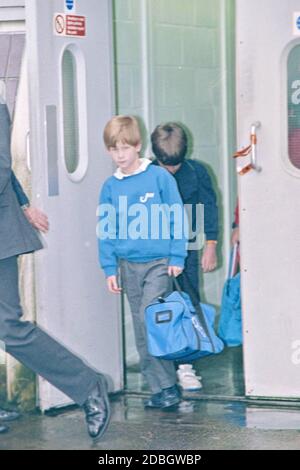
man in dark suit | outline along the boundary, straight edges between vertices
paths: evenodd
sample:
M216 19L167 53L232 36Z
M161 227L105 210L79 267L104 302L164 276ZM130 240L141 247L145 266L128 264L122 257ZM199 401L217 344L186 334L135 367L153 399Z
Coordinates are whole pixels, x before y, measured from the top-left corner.
M40 210L38 208L31 206L29 200L22 187L18 180L12 171L11 179L12 177L12 186L17 198L18 202L20 206L23 210L24 214L33 227L45 233L48 231L49 225L47 216ZM17 411L13 410L8 410L0 408L0 433L8 432L8 426L6 426L6 422L9 422L17 419L21 416Z
M48 219L46 215L42 211L35 207L31 206L28 198L21 185L13 172L12 172L11 176L12 182L12 186L17 198L19 204L23 211L23 212L27 219L34 228L45 233L48 231L49 227ZM0 433L4 433L8 431L9 427L5 424L17 419L21 416L17 411L0 408Z
M98 374L86 365L82 361L38 327L27 321L21 321L22 311L19 298L17 257L22 254L33 252L42 248L40 239L21 208L13 188L11 164L10 143L10 119L6 104L0 104L0 339L5 343L6 351L35 372L43 377L81 406L85 412L89 435L94 438L99 438L107 428L110 416L110 409L105 378L102 374Z

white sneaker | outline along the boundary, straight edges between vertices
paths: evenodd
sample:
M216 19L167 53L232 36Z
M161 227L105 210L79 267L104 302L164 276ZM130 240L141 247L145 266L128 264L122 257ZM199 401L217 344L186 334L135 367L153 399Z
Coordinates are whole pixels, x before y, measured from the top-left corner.
M201 389L202 387L201 380L200 382L201 377L197 376L196 377L196 373L191 364L182 364L179 367L178 371L177 369L177 375L180 387L184 390L189 391L197 391Z

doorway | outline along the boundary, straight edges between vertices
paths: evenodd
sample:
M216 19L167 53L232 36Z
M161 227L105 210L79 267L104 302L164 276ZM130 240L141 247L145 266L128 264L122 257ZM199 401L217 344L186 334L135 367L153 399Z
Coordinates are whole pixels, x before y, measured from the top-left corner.
M114 0L114 23L117 112L121 114L134 114L142 119L146 129L145 136L144 156L151 157L151 149L149 145L149 135L157 124L168 121L179 121L187 126L192 136L193 144L192 158L202 161L210 173L218 199L220 214L219 267L213 273L201 275L201 296L203 300L216 306L218 312L230 253L230 237L236 199L236 177L234 164L230 157L236 149L235 120L235 1L217 0L211 1L188 0L184 3L180 0L142 0L138 2ZM230 348L218 357L203 359L196 364L197 371L203 380L203 395L244 395L242 348ZM124 305L124 324L126 344L127 388L132 391L147 391L140 375L129 308L125 298Z
M252 2L241 0L237 2L208 2L185 2L185 12L177 2L143 2L140 11L120 10L116 1L116 35L121 38L127 23L133 22L136 37L141 36L141 50L147 58L147 67L143 72L139 89L136 85L139 68L139 49L135 50L133 56L117 54L117 70L120 77L135 77L130 89L119 88L118 105L122 112L141 113L150 131L159 121L178 120L188 124L196 140L195 157L212 166L220 196L222 245L221 268L204 279L202 298L218 306L225 277L229 246L230 224L236 199L235 184L237 176L229 158L237 149L249 146L254 128L257 134L257 141L252 137L252 159L237 159L237 171L251 162L250 171L238 176L240 205L241 247L241 266L244 344L243 348L227 350L219 357L211 357L199 362L197 366L200 376L207 377L209 394L232 394L264 399L299 400L300 392L299 358L300 354L298 285L300 260L299 216L299 87L300 13L298 0ZM226 370L221 388L213 371L220 360L220 370ZM235 145L235 110L237 110L237 133ZM237 68L235 96L235 51ZM207 36L200 30L205 23ZM227 376L232 386L225 386Z

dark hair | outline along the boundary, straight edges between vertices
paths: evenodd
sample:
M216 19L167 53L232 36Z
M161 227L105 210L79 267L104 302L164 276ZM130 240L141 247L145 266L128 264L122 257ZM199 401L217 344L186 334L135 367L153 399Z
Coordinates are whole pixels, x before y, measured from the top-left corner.
M188 141L186 132L182 126L173 122L158 125L154 130L151 135L152 149L155 156L162 164L170 166L175 166L183 162L187 151Z

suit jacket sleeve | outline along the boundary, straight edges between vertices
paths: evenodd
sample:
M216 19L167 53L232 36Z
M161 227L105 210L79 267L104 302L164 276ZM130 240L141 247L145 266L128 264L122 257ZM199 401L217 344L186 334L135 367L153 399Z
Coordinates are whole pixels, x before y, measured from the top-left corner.
M11 177L11 164L10 141L10 119L7 107L5 104L0 104L0 195L1 195L10 181Z
M11 176L13 189L16 195L20 206L22 206L26 204L29 204L29 200L22 187L20 183L13 172L12 171Z

